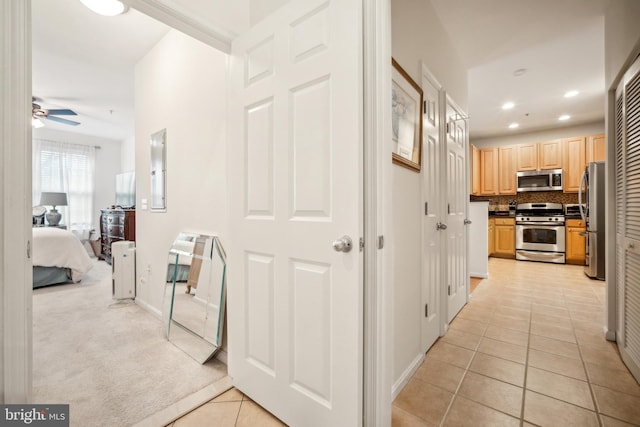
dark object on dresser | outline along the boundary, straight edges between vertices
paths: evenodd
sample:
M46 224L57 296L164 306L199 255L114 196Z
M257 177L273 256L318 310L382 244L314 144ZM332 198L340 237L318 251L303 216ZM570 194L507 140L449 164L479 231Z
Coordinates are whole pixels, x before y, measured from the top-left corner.
M102 253L100 257L111 265L112 260L111 251L111 243L124 240L135 242L135 210L131 209L101 209L101 219L100 223L102 240Z

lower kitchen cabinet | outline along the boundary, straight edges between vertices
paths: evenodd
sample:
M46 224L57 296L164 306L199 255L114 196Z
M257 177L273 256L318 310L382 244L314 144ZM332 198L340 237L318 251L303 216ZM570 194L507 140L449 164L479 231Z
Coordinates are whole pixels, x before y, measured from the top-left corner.
M515 218L495 218L495 227L494 256L497 256L507 258L515 258Z
M585 264L586 248L586 241L584 236L580 234L586 230L584 221L580 219L566 219L566 263L570 264L583 265Z
M488 256L493 256L495 251L495 218L489 218L488 235Z

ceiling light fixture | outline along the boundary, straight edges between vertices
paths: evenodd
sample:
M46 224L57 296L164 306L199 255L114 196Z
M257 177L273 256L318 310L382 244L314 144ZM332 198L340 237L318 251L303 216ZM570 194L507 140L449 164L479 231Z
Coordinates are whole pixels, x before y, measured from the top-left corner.
M116 0L80 0L85 6L94 12L101 15L106 16L114 16L122 14L128 11L128 7L122 1Z
M563 121L569 120L572 117L569 115L561 115L558 119L558 120Z
M565 98L568 98L576 96L579 94L579 91L575 90L573 90L566 92L564 95Z
M501 106L503 110L508 110L513 108L515 104L512 102L507 102Z
M45 126L43 122L38 118L36 117L32 117L32 126L37 129Z
M517 123L513 123L508 126L510 129L514 129L519 127L519 124Z

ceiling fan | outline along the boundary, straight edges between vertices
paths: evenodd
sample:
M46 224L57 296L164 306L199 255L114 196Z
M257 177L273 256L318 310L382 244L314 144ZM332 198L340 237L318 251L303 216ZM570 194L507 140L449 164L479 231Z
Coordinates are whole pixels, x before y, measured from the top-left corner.
M32 99L32 116L34 123L40 119L45 119L73 126L77 126L81 123L74 121L58 117L56 116L75 116L78 114L72 110L68 109L44 109L38 104L34 102L36 101L40 102L41 101L34 97Z

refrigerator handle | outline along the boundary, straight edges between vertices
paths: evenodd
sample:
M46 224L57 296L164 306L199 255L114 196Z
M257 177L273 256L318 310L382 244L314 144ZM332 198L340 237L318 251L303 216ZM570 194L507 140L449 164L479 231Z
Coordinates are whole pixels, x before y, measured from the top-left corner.
M582 220L586 222L587 221L585 209L583 208L583 204L582 197L583 191L587 190L587 173L586 169L581 178L578 191L578 199L580 214L582 218ZM588 200L588 196L587 194L587 198Z

